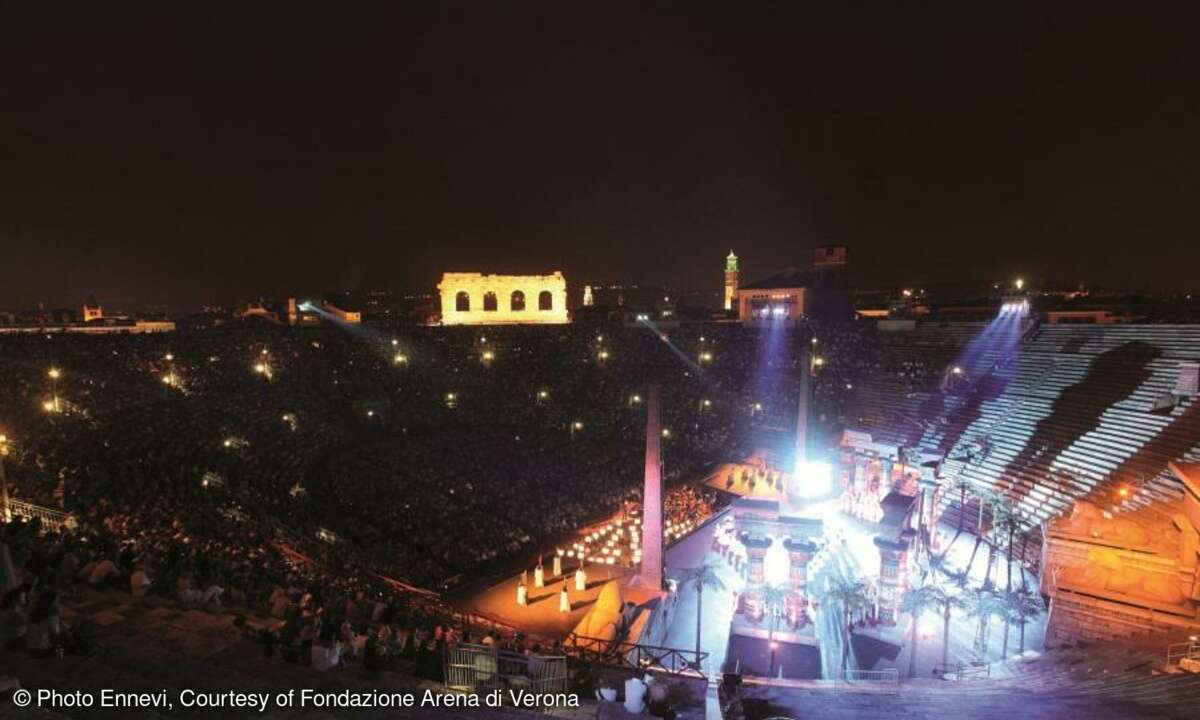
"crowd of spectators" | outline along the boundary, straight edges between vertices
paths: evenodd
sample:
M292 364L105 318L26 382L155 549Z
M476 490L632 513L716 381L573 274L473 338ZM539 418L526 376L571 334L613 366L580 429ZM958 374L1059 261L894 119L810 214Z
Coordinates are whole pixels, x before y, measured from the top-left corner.
M228 326L158 335L29 335L0 337L0 429L6 436L10 496L72 513L79 530L19 559L33 572L71 572L201 608L232 604L278 612L281 590L300 611L340 615L346 598L370 598L373 607L424 608L396 597L397 585L439 590L492 573L552 547L580 527L609 516L641 493L645 389L651 381L662 385L664 481L684 488L714 462L748 456L758 429L784 429L794 418L799 366L813 347L822 360L813 377L818 425L835 428L843 418L851 387L871 366L872 330L855 324L799 330L764 359L762 333L732 325L687 325L669 334L623 325L472 328L295 328L236 322ZM668 494L674 513L696 522L711 509L711 496L685 489Z

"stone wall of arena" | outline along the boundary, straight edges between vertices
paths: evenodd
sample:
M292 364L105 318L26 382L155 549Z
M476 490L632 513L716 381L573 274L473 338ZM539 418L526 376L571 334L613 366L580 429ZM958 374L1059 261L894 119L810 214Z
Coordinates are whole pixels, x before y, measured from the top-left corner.
M548 275L485 275L478 273L445 273L438 287L441 303L443 325L538 324L561 324L568 323L566 281L560 270Z
M1042 591L1052 597L1052 611L1047 631L1047 642L1136 638L1182 630L1200 631L1200 581L1197 558L1198 534L1181 506L1163 503L1117 514L1084 501L1078 501L1071 516L1052 521L1045 526L1042 548Z
M1107 600L1071 591L1060 590L1053 595L1045 640L1046 647L1079 641L1094 641L1144 639L1171 634L1200 632L1200 619L1191 619L1145 607Z

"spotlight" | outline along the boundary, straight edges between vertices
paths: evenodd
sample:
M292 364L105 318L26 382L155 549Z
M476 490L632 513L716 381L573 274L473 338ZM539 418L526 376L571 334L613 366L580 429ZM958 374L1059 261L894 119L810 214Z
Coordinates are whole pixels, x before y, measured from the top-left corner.
M831 486L830 477L830 468L827 463L818 461L810 461L795 468L793 485L797 489L795 494L802 498L816 498L826 496L830 491Z

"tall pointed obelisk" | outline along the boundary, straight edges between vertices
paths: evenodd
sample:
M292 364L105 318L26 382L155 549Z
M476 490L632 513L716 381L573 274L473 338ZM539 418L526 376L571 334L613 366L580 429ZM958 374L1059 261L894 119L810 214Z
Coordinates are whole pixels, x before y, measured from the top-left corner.
M655 383L648 388L646 407L646 442L644 475L642 545L641 566L638 583L643 587L661 590L663 581L663 530L660 444L662 435L661 426L660 387Z
M786 499L789 504L797 504L802 494L800 484L806 481L805 470L807 463L807 430L811 392L810 381L812 357L810 353L802 354L800 365L800 384L798 401L797 422L795 441L795 461L792 474L787 487Z

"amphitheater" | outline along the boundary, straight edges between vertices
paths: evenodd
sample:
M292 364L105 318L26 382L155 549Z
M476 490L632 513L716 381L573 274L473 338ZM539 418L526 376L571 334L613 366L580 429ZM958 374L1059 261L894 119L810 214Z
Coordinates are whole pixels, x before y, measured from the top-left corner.
M1087 326L1053 325L1014 328L1013 343L993 342L964 353L984 329L976 325L918 325L910 332L882 333L893 360L916 356L949 367L957 357L970 384L953 392L906 392L881 377L864 383L861 425L877 442L890 443L939 462L940 506L943 521L953 522L961 512L974 519L979 512L978 502L960 508L958 486L1007 498L1020 522L1034 531L1027 562L1042 569L1042 591L1056 600L1047 641L1194 634L1200 627L1196 528L1200 526L1197 463L1200 459L1200 401L1185 380L1200 354L1200 326L1143 325Z
M910 461L932 459L937 463L937 505L943 523L988 526L990 512L975 499L987 493L1008 499L1031 538L1023 560L1041 576L1041 592L1051 600L1045 647L989 666L958 669L940 679L908 679L898 682L834 681L745 683L738 707L726 706L724 717L932 718L950 715L971 718L1195 718L1200 711L1200 675L1183 671L1180 659L1200 658L1200 578L1197 573L1197 529L1200 525L1200 403L1186 376L1200 357L1200 326L1145 325L1089 326L1017 325L999 342L979 343L985 324L922 324L880 332L882 369L912 361L935 367L959 367L966 380L952 387L915 387L889 372L878 372L858 382L853 426L880 447L891 447ZM244 612L217 614L178 609L165 602L135 602L123 593L86 591L68 605L69 614L88 613L97 620L103 655L32 664L12 652L0 651L3 667L18 668L23 685L67 690L112 687L182 688L439 687L405 667L379 675L358 668L331 675L261 659L258 646L239 628L269 621ZM189 717L200 713L61 713L20 710L9 702L0 707L0 717ZM681 717L720 716L720 702L702 682L690 686L691 700L676 708ZM586 701L581 709L548 712L568 717L619 717L620 706ZM520 715L510 710L413 710L408 716L471 717ZM318 713L279 709L269 717L393 717L393 711ZM961 503L960 487L972 489L967 503Z

